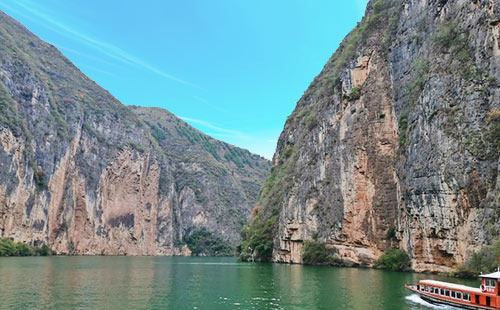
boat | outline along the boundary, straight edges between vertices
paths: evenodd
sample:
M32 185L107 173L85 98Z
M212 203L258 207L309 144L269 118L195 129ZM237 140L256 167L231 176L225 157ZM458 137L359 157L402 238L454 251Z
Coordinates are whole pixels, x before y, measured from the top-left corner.
M417 285L405 285L406 288L420 295L420 298L430 303L446 305L464 309L500 309L500 291L499 287L500 275L500 271L488 274L480 275L481 280L481 284L479 288L472 287L464 285L432 280L420 280Z

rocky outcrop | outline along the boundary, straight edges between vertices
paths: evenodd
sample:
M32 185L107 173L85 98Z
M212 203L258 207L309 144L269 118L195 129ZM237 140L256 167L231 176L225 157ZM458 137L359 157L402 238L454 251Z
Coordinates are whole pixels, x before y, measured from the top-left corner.
M0 235L36 245L45 243L58 253L81 254L168 255L186 255L190 252L184 245L183 239L196 229L204 228L228 244L235 245L240 239L240 231L257 196L260 184L267 174L270 163L261 157L206 136L165 110L149 108L125 107L108 93L86 77L52 46L42 42L18 23L0 12Z
M500 4L493 0L422 1L406 0L378 0L369 2L365 17L347 37L306 91L287 121L279 140L270 178L265 182L259 201L260 210L247 230L259 232L259 224L276 218L273 260L279 262L300 263L303 240L317 239L335 249L339 257L353 264L370 266L387 248L398 247L410 254L414 270L447 271L468 258L473 252L497 237L500 231L500 182L498 177L500 146L500 59L498 55Z

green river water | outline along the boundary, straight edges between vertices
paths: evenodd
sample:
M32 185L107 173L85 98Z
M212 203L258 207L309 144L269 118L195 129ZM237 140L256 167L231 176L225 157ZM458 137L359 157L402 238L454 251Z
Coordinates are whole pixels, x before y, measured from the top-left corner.
M156 257L21 257L17 258L0 258L0 309L49 309L53 310L70 309L173 309L211 309L219 310L230 309L428 309L447 309L427 304L403 288L405 283L414 283L420 279L429 278L458 282L476 286L478 281L460 281L456 279L422 274L392 272L369 269L301 266L297 265L262 264L241 263L232 258Z

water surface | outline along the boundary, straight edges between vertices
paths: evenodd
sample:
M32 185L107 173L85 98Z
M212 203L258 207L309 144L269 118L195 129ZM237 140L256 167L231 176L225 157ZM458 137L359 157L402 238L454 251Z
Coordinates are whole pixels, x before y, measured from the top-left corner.
M478 286L478 281L459 281L453 278L409 273L392 272L369 269L303 266L295 265L241 263L232 258L152 257L23 257L19 258L0 258L0 309L51 309L55 310L70 309L134 309L170 309L174 310L191 309L207 310L242 309L287 309L291 310L314 309L427 309L437 308L423 302L403 288L405 283L412 283L424 278L430 278L463 283Z

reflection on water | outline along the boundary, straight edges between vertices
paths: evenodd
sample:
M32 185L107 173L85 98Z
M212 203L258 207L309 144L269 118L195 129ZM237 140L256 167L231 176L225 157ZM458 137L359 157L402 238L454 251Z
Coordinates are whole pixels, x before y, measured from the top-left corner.
M420 274L387 272L378 270L351 268L316 267L293 265L257 264L240 263L232 258L137 257L27 257L23 258L0 258L0 309L174 309L256 309L412 309L432 309L430 305L404 289L404 283L413 283L424 277L451 281L457 280ZM478 281L462 282L476 287Z

